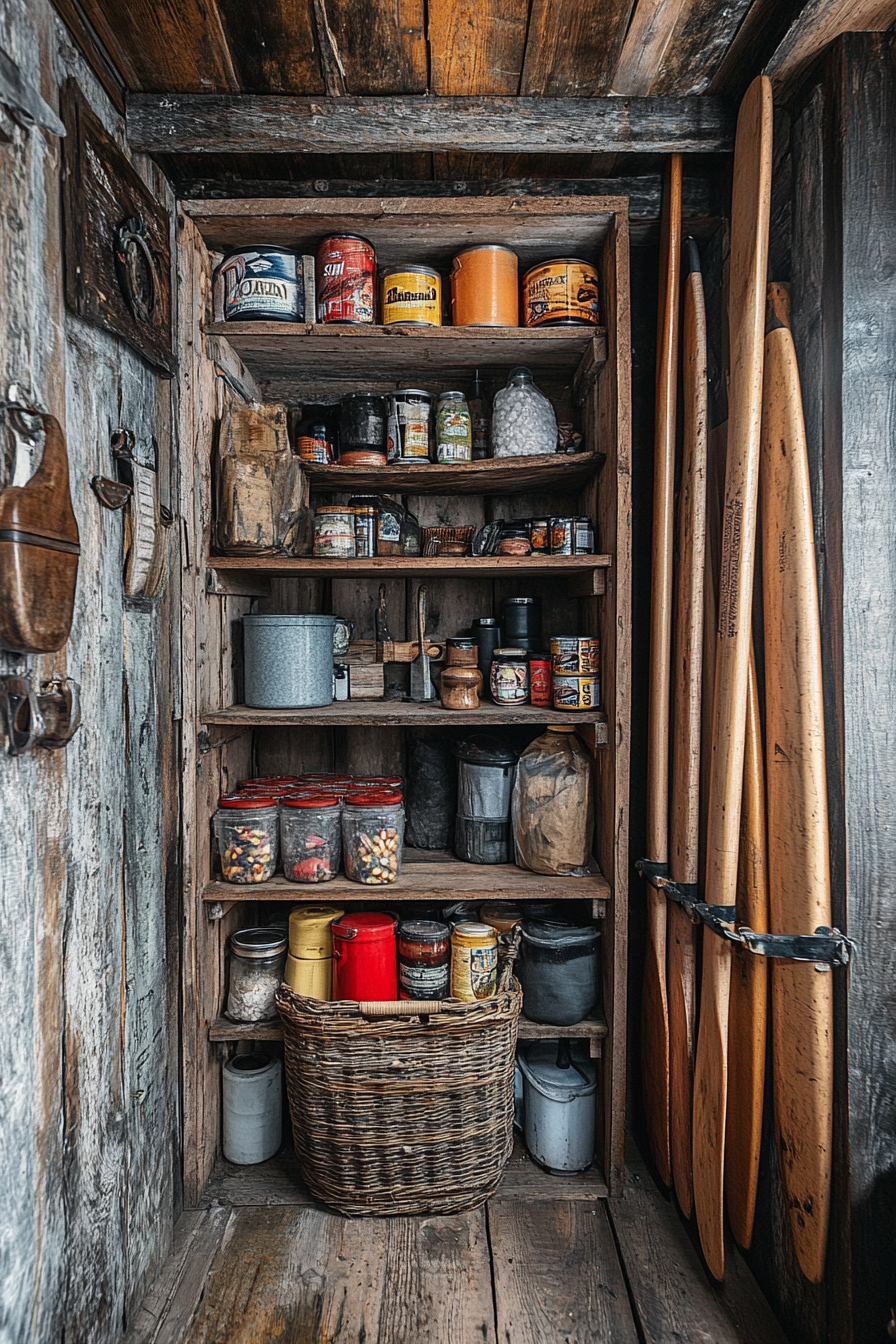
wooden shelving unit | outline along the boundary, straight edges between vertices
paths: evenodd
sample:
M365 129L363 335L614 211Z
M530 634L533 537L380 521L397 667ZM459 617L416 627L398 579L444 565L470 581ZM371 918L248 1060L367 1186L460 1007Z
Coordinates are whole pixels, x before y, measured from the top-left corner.
M519 1038L525 1040L552 1039L564 1038L573 1039L585 1039L597 1045L597 1054L592 1047L592 1057L599 1057L599 1043L607 1035L607 1025L603 1016L596 1016L570 1026L556 1026L536 1023L521 1015L519 1022ZM250 1024L235 1023L222 1016L210 1024L208 1034L210 1041L217 1043L234 1043L246 1041L278 1041L284 1039L280 1021Z
M307 726L328 727L359 725L393 727L475 726L485 731L499 726L519 724L537 726L552 723L574 726L594 735L592 745L604 746L607 742L607 724L605 718L589 711L561 711L525 705L510 709L484 702L475 710L445 710L438 700L426 703L379 700L348 700L308 709L266 710L238 704L224 709L204 711L201 716L205 724L217 727Z

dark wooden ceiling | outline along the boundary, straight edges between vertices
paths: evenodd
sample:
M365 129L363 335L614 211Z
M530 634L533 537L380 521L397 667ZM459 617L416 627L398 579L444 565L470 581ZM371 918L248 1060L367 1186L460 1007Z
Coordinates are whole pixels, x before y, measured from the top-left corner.
M56 0L57 7L120 107L123 91L321 95L397 95L401 94L563 96L739 94L757 71L767 70L780 90L793 84L818 52L843 30L887 28L896 23L896 0ZM636 171L631 156L563 155L495 156L485 146L479 154L204 156L201 167L187 156L172 156L167 166L175 179L465 179L489 177L589 177Z

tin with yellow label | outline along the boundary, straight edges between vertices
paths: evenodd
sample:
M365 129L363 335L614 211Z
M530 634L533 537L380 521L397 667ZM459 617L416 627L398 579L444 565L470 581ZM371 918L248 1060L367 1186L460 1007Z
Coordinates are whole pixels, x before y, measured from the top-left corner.
M524 325L528 327L564 325L599 325L599 285L596 267L582 259L560 258L543 263L530 269L523 279L523 309Z
M494 928L487 924L471 921L458 924L451 935L451 997L470 1002L494 996L497 988L497 936Z
M554 708L558 710L592 710L600 707L600 687L598 675L567 675L554 672L552 678Z
M442 304L441 277L437 271L423 266L405 265L385 269L382 274L382 298L381 309L383 325L404 324L442 326Z

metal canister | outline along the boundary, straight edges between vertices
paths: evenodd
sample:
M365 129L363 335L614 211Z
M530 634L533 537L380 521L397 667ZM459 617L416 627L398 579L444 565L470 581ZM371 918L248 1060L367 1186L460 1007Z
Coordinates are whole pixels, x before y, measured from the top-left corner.
M374 324L375 319L375 287L376 269L375 250L369 241L358 235L329 235L321 241L317 253L317 299L318 321L324 323Z
M552 679L554 708L560 710L592 710L600 707L600 693L599 678L595 675L583 675L579 676L554 673Z
M497 704L506 705L525 704L529 697L529 671L528 654L523 648L508 648L494 649L490 675L490 687L492 698Z
M447 997L450 989L450 967L451 957L450 930L447 924L429 920L413 920L400 923L398 935L398 973L400 998L412 1000L439 1000Z
M369 558L376 555L376 546L378 509L370 506L356 506L354 512L354 519L356 556L362 558Z
M322 506L315 511L313 554L318 557L335 558L354 558L356 554L355 523L355 512L347 507L331 506Z
M446 643L446 665L454 667L477 667L478 651L476 643L472 637L461 637L447 638Z
M328 440L326 425L312 425L307 435L300 435L297 441L298 455L304 461L324 465L332 463L335 456L332 443Z
M438 271L425 266L408 264L384 269L382 276L382 295L381 312L383 325L403 324L423 326L440 326L442 311L441 278Z
M580 516L575 519L574 542L574 554L579 555L593 553L595 548L595 538L593 522L589 516Z
M451 996L467 1002L472 1002L490 997L495 994L497 987L497 936L494 928L487 924L470 921L458 924L451 935Z
M564 637L554 636L550 640L552 672L560 674L575 676L589 675L598 676L600 667L599 658L600 642L598 638L589 636L570 636Z
M576 258L560 258L548 261L530 269L523 279L523 320L526 327L564 325L599 325L599 286L596 268L589 262Z
M533 706L548 707L551 703L552 686L551 679L551 657L546 651L530 654L529 664L530 686L530 701Z
M550 553L550 521L547 517L531 520L529 527L529 535L532 553L545 554Z
M552 517L550 521L551 543L550 549L552 555L573 555L575 551L575 519L571 517Z
M482 326L515 327L519 322L518 256L508 248L498 245L481 245L464 250L453 259L451 277L453 325L458 326Z
M294 250L275 246L258 246L233 250L222 261L219 272L223 287L223 312L225 321L300 321L305 317L301 259Z
M388 460L430 460L431 453L432 394L420 389L404 389L391 394L388 399L387 444Z

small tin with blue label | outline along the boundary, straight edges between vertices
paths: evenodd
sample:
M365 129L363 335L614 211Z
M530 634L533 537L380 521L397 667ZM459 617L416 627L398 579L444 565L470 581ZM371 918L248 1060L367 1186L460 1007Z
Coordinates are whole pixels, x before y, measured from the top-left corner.
M275 321L294 322L304 320L304 292L301 257L295 250L274 246L260 246L235 250L226 256L220 265L220 275L223 286L223 309L225 321Z

